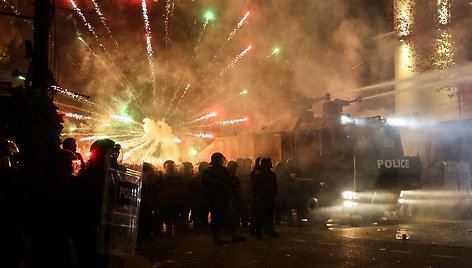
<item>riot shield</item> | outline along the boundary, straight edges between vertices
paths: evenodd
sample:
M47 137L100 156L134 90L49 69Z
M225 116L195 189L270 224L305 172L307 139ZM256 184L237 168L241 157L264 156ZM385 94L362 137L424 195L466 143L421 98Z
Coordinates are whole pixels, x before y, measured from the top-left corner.
M107 157L106 174L104 184L100 224L98 234L97 246L100 253L106 255L134 255L137 241L139 213L142 183L141 179L142 171L142 165L134 165L127 168L123 166L111 164L111 157Z

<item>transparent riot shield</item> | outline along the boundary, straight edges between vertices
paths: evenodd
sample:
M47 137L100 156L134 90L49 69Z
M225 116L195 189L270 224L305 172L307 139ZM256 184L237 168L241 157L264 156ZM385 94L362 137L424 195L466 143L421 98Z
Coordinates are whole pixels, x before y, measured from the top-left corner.
M111 157L107 157L106 173L102 203L101 220L99 228L97 245L100 253L106 255L134 255L137 241L139 213L142 183L141 179L142 171L142 165L134 165L127 168L123 166L111 164Z

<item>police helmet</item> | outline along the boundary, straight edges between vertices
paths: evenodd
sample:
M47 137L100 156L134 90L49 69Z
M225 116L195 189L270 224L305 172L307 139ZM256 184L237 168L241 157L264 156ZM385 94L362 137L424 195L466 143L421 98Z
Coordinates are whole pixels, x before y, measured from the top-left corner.
M108 150L112 150L114 147L115 143L113 140L109 139L99 139L92 144L90 148L90 154L91 152L90 159L92 161L102 159L104 159Z
M219 152L216 152L212 154L211 159L210 165L215 166L216 164L216 166L220 165L220 166L224 165L225 158L223 154Z

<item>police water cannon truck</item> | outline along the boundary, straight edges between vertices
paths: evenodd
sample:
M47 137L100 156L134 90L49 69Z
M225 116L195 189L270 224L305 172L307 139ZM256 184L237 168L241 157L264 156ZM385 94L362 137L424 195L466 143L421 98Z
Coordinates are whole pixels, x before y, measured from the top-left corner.
M304 110L298 116L280 120L260 132L247 135L220 137L200 153L203 159L212 152L219 151L229 158L247 157L254 159L258 156L269 156L276 162L291 159L296 163L300 179L304 182L303 193L307 210L299 212L311 222L327 221L332 213L341 212L355 214L370 222L382 217L386 210L392 210L396 208L401 190L417 189L420 184L421 166L419 156L405 156L398 128L390 125L380 117L356 118L343 114L343 107L362 100L360 97L353 100L332 100L327 96L316 101L324 100L322 117L314 117L312 111Z

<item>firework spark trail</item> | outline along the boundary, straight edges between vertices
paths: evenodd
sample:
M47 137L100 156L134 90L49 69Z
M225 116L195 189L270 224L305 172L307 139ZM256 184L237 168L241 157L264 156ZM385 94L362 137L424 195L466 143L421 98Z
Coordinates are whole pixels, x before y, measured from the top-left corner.
M101 106L89 100L85 97L81 95L75 93L65 88L64 88L57 86L51 86L52 89L61 94L76 101L85 103L91 105L99 107L101 107Z
M83 112L100 116L102 116L102 114L85 109L80 107L66 104L56 101L54 101L54 104L64 107L72 109Z
M145 139L145 140L138 145L137 146L133 146L135 147L129 151L125 152L123 155L123 159L126 159L136 151L141 149L149 145L154 141L150 140Z
M244 122L250 120L247 118L242 118L238 119L235 119L227 120L204 126L204 127L219 126L225 126L232 125L237 123Z
M190 87L190 85L189 83L180 97L178 102L176 106L175 107L174 111L170 116L170 117L174 115L178 111L180 107L179 107L183 99L187 92Z
M72 118L83 121L92 120L98 120L90 116L80 115L82 114L70 113L64 113L64 116Z
M134 138L125 140L120 144L122 147L123 148L134 147L146 141L147 139L144 135L140 135L139 137Z
M175 90L172 98L168 106L168 108L166 112L165 117L167 119L169 115L169 113L171 110L173 106L174 101L176 100L177 94L179 91L180 90Z
M183 122L181 125L191 124L196 123L201 121L206 120L210 118L214 117L218 114L216 112L212 112L212 113L205 115L202 116L194 120L186 122Z
M85 141L96 140L108 138L114 138L129 137L134 135L123 134L121 135L102 135L90 136L82 138L80 138L80 141Z
M129 117L125 116L115 115L117 114L111 114L110 117L120 122L128 124L131 123L137 126L142 127L143 127L143 124L136 122Z
M214 135L213 134L205 133L185 133L188 135L195 137L210 139L214 138Z
M16 15L21 15L21 12L19 11L12 5L6 0L3 0L4 3L9 6ZM24 19L23 21L29 25L30 27L34 28L34 26L32 22L30 20Z
M74 0L70 0L68 1L72 4L73 8L82 19L84 23L88 29L91 34L92 34L99 45L103 50L106 50L103 44L99 41L98 37L90 23L89 23L79 7L76 4Z
M149 20L146 3L146 0L142 0L142 10L144 22L144 26L146 34L146 42L147 56L150 68L153 90L152 95L153 93L153 101L155 101L156 89L156 80L154 68L153 58L153 54L154 54L151 42L151 32Z
M84 39L80 36L78 38L79 42L80 40L82 44L84 44L91 53L92 55L96 57L97 55L91 48L88 43L86 43Z
M274 48L276 49L272 49L274 50L266 57L267 59L274 55L274 54L278 54L280 51L280 49L278 48Z
M170 22L173 15L174 5L175 4L171 1L173 0L167 0L166 3L166 12L164 16L165 18L165 35L164 39L165 41L165 46L166 48L170 46L171 39L170 32Z
M250 44L248 47L237 56L236 57L231 63L227 65L224 69L219 75L221 77L224 73L230 69L234 68L235 64L243 57L246 55L249 50L251 50L252 46ZM208 97L202 102L196 108L192 110L189 110L189 112L193 112L194 110L201 109L201 107L204 107L209 102L217 95L219 94L219 92L215 92L214 94ZM209 88L213 88L214 86L214 84L217 78L214 78L210 83Z
M212 62L214 63L215 62L217 57L221 55L223 51L226 46L233 38L236 34L236 33L242 26L247 18L248 18L250 14L249 10L245 15L240 21L237 25L229 35L227 39L223 45L218 50L216 54L213 58Z
M119 70L118 75L121 77L117 77L117 72L112 71L109 66L109 65L105 63L103 59L96 54L85 41L80 35L78 38L79 42L80 41L84 44L91 53L103 66L108 72L113 79L124 88L126 88L126 86L122 83L121 79L125 80L127 84L132 90L137 91L129 80L123 73L123 72L116 64L113 60L109 58L110 62ZM137 94L133 95L135 100L139 102L140 101L137 96Z
M222 76L227 70L232 69L239 60L246 55L249 50L251 50L252 46L253 45L250 45L238 55L235 57L231 63L227 65L219 75L220 76Z
M210 18L208 17L207 17L204 22L203 25L202 31L200 32L199 36L195 45L195 47L194 51L195 51L197 47L200 42L202 36L206 28L209 23Z
M100 9L100 8L98 4L95 0L92 0L93 3L95 8L96 12L100 18L100 19L106 30L110 38L114 41L115 45L115 48L118 48L118 43L116 39L114 38L110 29L106 22L106 20L103 14Z

